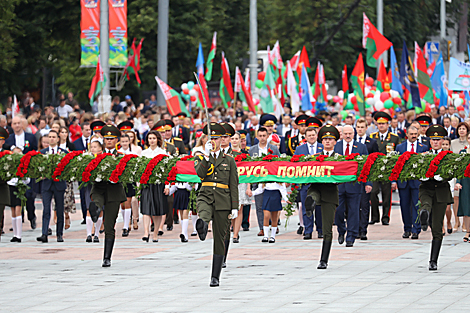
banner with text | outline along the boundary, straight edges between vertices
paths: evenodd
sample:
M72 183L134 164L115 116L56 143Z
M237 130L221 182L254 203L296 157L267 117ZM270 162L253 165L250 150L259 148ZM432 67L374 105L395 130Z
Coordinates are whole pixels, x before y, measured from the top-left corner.
M81 46L81 66L86 67L96 67L98 61L100 46L100 0L80 0L81 8L81 24L80 22L81 30L80 40Z
M109 67L124 67L128 60L127 41L127 0L108 0L109 8Z
M300 184L305 183L340 183L356 181L357 177L358 163L353 161L321 161L297 162L279 161L273 162L257 161L255 162L237 162L239 181L241 183L278 182L283 182ZM176 163L177 171L177 180L187 182L200 182L199 178L196 174L193 161L179 161Z

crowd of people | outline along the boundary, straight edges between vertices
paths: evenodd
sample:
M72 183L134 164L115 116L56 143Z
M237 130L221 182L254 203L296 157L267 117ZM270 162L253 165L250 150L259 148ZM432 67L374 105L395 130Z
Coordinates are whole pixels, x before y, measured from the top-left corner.
M291 113L287 102L284 115L258 114L245 110L240 100L231 108L220 106L208 109L210 117L206 117L204 110L193 107L189 116L184 113L170 115L165 106L158 106L154 96L137 105L129 95L121 103L119 97L114 97L110 112L102 113L82 110L72 93L61 95L56 106L39 107L29 93L25 93L20 99L21 113L14 113L9 105L4 115L0 115L0 149L22 154L35 150L44 154L67 153L71 151L88 151L96 155L104 152L122 155L129 154L152 158L160 154L177 155L204 155L208 137L203 130L207 120L222 125L227 131L221 138L221 150L228 155L243 153L254 155L268 154L268 150L277 155L293 155L327 153L318 131L327 124L339 131L334 146L328 143L328 151L343 155L357 153L365 155L375 152L398 152L435 153L441 149L461 153L469 151L469 120L463 110L457 110L452 105L433 108L431 113L422 113L417 116L414 110L397 109L393 117L383 112L366 112L366 117L360 117L353 111L344 118L331 106L328 111ZM353 248L356 239L367 240L368 225L378 223L389 226L392 193L398 190L403 226L403 238L418 239L421 231L427 228L427 222L419 219L419 181L402 182L371 182L364 184L347 183L339 185L338 199L318 198L321 191L314 191L307 183L302 187L296 204L300 220L297 232L305 240L311 240L315 230L317 237L331 242L332 234L329 224L337 226L339 243ZM175 223L182 223L181 242L188 242L189 218L192 222L192 236L196 236L197 208L189 207L189 196L191 189L199 187L188 183L178 183L174 186L156 185L143 189L140 200L136 197L135 184L126 186L121 203L116 204L115 216L120 209L123 219L122 237L127 237L130 231L143 227L143 242L149 242L150 237L154 243L167 231L172 231ZM66 182L23 180L28 187L25 211L15 191L18 182L16 178L4 183L9 186L9 202L3 205L11 207L12 233L11 242L21 242L22 225L26 216L32 229L36 228L35 198L40 197L43 203L42 232L37 241L45 243L51 235L50 218L55 220L57 241L64 242L64 230L70 229L70 214L76 213L76 207L73 182ZM250 219L250 209L253 202L256 211L258 234L262 242L275 243L283 200L287 202L288 184L269 183L265 184L240 184L238 188L240 215L232 221L233 243L240 242L240 230L247 231L255 226ZM80 209L86 229L85 242L99 242L100 233L105 231L107 237L114 237L115 218L106 213L107 197L102 201L91 200L91 196L99 187L95 185L80 189ZM445 203L446 224L438 231L442 236L462 229L466 234L463 241L470 241L469 181L451 181L450 190L453 194L453 205ZM441 125L446 133L441 147L435 151L432 140L427 134L431 125ZM102 129L111 125L119 131L111 136L103 135ZM109 234L105 229L106 220L114 220L109 226ZM4 217L2 213L2 235ZM382 192L381 203L378 196Z

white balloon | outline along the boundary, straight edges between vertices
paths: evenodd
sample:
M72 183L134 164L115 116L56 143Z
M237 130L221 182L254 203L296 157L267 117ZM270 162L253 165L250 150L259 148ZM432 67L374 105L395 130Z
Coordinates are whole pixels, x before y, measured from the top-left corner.
M332 100L333 96L328 94L327 96L327 100Z
M181 86L181 88L182 90L187 89L187 83L183 83Z
M457 94L452 94L452 99L459 98L459 95Z
M380 101L376 101L374 106L376 111L379 111L383 109L384 108L384 104L383 102L379 100Z
M394 90L390 90L390 94L392 98L395 98L399 96L399 93L398 92Z
M377 101L381 100L380 99L381 92L377 90L376 91L374 95L374 99Z
M192 96L198 96L198 92L196 90L192 89L189 91L189 95Z
M460 97L456 99L454 99L454 105L455 107L459 107L459 106L463 105L463 99L461 99Z
M353 93L349 93L351 94L348 94L348 100L350 101L353 96L354 98L354 94Z
M344 91L343 90L339 90L337 94L339 98L340 96L341 100L344 96Z
M375 104L376 100L373 98L367 98L366 101L367 104L371 106L373 106Z
M364 90L364 94L366 97L368 93L369 94L371 89L369 88L371 87L365 86Z

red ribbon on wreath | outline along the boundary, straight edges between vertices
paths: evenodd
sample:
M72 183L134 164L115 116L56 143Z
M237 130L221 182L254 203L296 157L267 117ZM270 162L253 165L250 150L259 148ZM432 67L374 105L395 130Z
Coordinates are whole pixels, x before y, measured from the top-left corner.
M469 163L466 168L464 173L464 177L470 178L470 163Z
M453 153L452 151L442 151L438 153L436 157L434 157L430 164L430 166L425 175L428 178L433 178L435 174L438 169L438 166L444 157L448 154Z
M358 178L358 181L361 182L366 183L369 175L370 173L371 168L375 162L376 159L380 156L385 156L385 154L378 152L377 152L369 155L366 161Z
M187 161L192 158L194 157L190 155L187 155L183 157L179 160L182 161Z
M406 163L410 158L411 156L417 154L414 152L406 151L399 157L389 177L390 182L391 181L397 181Z
M177 167L173 167L169 173L167 179L168 180L164 183L167 185L168 184L174 185L176 180L176 176L178 172L177 171Z
M98 155L86 166L86 167L82 174L82 181L85 182L89 182L91 176L91 172L96 169L97 165L98 166L102 160L108 156L112 156L114 154L108 153L103 153Z
M358 153L353 153L347 156L345 156L345 160L353 160L355 157L361 155Z
M274 158L278 158L278 156L277 155L269 154L271 155L267 155L261 159L264 161L270 161L274 159Z
M328 156L321 154L317 156L316 159L317 161L321 162L325 161L323 160Z
M155 167L163 158L168 157L168 156L164 154L160 154L151 159L147 165L141 178L140 181L141 184L147 184L152 174Z
M56 177L59 177L65 169L65 168L70 162L73 159L77 156L83 153L82 151L74 151L65 155L61 160L55 169L52 176L52 179L56 182L60 180Z
M31 151L27 153L21 158L19 166L18 165L16 176L23 177L27 174L29 165L32 157L42 153L35 151Z
M290 161L293 162L299 162L300 158L306 155L302 154L300 155L295 155L291 157Z
M133 154L129 154L127 155L126 155L122 158L121 159L116 167L112 172L110 176L109 181L116 183L118 182L120 177L123 173L125 169L128 162L133 158L139 157L137 155Z

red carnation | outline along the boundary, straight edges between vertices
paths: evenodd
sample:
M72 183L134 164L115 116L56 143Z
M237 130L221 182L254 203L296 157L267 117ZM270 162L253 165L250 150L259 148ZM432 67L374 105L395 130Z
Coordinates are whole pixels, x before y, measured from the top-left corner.
M321 155L323 154L319 155L316 157L317 162L318 161L323 162L324 160L327 156L325 155Z
M300 158L304 156L304 154L300 154L302 155L296 155L292 156L290 161L293 162L297 162L301 159Z
M367 182L367 179L370 173L371 168L375 162L376 159L380 156L384 156L386 155L378 152L377 153L373 153L369 155L363 167L358 179L359 182Z
M30 163L31 158L36 155L40 154L39 152L35 151L31 151L27 153L21 158L20 163L17 170L16 176L23 177L27 174L28 170L28 167Z
M267 149L269 150L267 150L269 154L273 154L273 150L269 148Z
M186 156L185 156L180 159L181 161L185 161L189 160L194 156L188 155Z
M110 176L109 181L116 183L118 182L120 177L123 173L125 169L128 162L133 158L139 157L137 155L133 154L128 154L130 155L126 155L122 158L121 159L116 167L112 172Z
M406 163L412 155L416 154L415 152L411 152L407 151L401 155L398 159L397 162L394 167L389 178L390 181L397 181Z
M86 167L82 174L82 181L85 182L89 182L91 176L91 172L96 169L96 168L100 163L102 160L108 156L112 156L114 154L108 153L104 153L96 156Z
M440 151L437 156L431 161L430 166L425 176L428 178L433 178L438 169L438 166L444 157L448 154L452 153L452 151Z
M60 180L56 177L59 177L65 169L65 168L71 161L73 159L77 156L83 153L82 151L74 151L65 155L61 160L54 171L52 177L52 178L56 182Z
M357 155L358 157L359 153L355 153L351 154L345 157L345 160L353 160Z
M156 156L155 156L147 165L141 178L140 181L141 184L147 184L151 176L156 165L164 158L168 157L168 156L164 154L160 154Z

